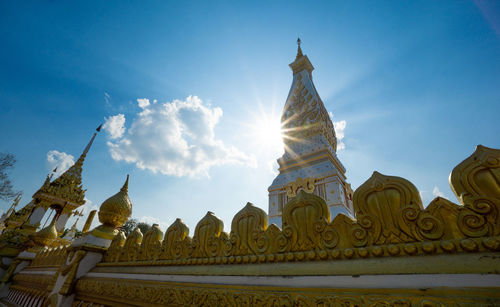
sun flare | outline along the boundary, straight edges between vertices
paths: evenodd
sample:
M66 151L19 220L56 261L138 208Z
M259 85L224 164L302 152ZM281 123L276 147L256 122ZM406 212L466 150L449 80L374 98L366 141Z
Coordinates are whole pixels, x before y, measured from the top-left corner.
M251 121L246 124L248 131L248 136L252 143L253 147L257 149L258 152L276 156L282 154L284 150L281 120L280 119L281 115L273 109L270 111L265 111L261 108L259 108L259 112L251 116Z

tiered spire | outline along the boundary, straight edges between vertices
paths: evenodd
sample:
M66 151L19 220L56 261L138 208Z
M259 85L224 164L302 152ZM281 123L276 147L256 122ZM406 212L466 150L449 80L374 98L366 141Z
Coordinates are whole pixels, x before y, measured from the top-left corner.
M334 151L336 151L337 142L333 124L323 103L312 81L312 72L314 68L306 55L303 54L301 48L301 39L298 37L297 42L298 47L296 59L289 65L293 72L294 77L287 101L283 110L281 122L285 132L284 143L287 144L289 150L292 143L303 143L309 140L315 135L323 135Z
M292 70L294 75L304 70L304 69L308 71L310 75L314 69L314 68L306 55L303 55L301 48L301 40L299 37L297 40L298 49L297 50L297 54L295 60L290 64L288 65L290 66Z
M82 188L82 184L81 177L83 165L86 156L90 149L97 134L101 130L102 124L96 130L91 139L78 159L72 166L56 179L49 183L46 181L37 193L40 192L51 195L71 201L77 204L84 204L84 194L85 192ZM50 180L51 176L46 179Z

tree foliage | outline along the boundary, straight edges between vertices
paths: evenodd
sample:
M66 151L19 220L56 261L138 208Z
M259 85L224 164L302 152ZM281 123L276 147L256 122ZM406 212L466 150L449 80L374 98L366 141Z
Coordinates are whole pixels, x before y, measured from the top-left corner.
M139 223L137 219L130 219L126 221L122 227L120 227L120 230L124 232L127 237L131 232L137 228L139 228L144 235L152 226L149 224L144 222L140 222Z
M7 153L0 153L0 200L7 201L12 199L21 193L18 191L14 191L11 180L10 179L8 173L9 170L14 167L16 161L14 155Z
M120 227L120 230L123 231L126 236L127 236L137 227L138 221L135 219L130 219L126 221L123 226Z
M149 224L143 222L139 222L137 225L137 227L141 230L142 234L146 234L146 232L150 229L151 229L152 226Z

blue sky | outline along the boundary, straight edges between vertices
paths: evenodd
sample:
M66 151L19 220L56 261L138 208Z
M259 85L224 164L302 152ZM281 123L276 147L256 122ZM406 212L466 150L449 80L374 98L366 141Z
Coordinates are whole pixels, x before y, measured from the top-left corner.
M330 1L309 3L305 1L242 2L170 1L147 2L131 1L82 2L44 1L31 2L5 1L0 3L0 151L13 153L18 161L11 174L16 188L24 191L23 206L42 183L57 159L77 158L99 124L121 114L126 121L120 136L120 118L97 137L84 166L83 180L92 208L119 190L128 172L131 176L129 195L134 205L133 216L148 221L159 221L163 229L180 216L192 230L209 209L223 220L227 231L233 215L249 201L267 211L267 189L274 177L270 165L281 153L279 142L262 132L269 125L269 135L273 135L292 80L288 64L295 58L297 37L301 36L303 50L316 68L313 74L315 85L328 111L332 112L334 121L346 123L343 141L345 148L337 153L347 169L348 180L356 188L375 171L407 178L420 189L425 206L439 192L455 201L448 184L448 176L453 167L472 153L477 144L500 148L500 3L496 1ZM179 127L189 132L180 139L170 134ZM200 153L184 148L183 141L202 149ZM160 117L165 102L171 107L171 113ZM56 151L55 162L48 161L50 151ZM137 101L147 98L150 106L141 106ZM5 210L10 204L2 202L0 208Z

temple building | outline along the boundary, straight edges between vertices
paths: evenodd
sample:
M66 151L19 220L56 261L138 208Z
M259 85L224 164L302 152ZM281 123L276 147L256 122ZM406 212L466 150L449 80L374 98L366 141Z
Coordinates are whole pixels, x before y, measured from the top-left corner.
M50 175L28 205L16 212L17 199L7 214L1 218L5 227L0 237L0 306L60 307L121 306L352 306L500 306L500 150L479 145L474 152L451 171L449 182L456 201L438 197L425 205L416 186L405 178L376 172L352 192L345 178L345 170L335 155L337 143L331 120L312 83L312 65L299 47L297 59L290 65L295 75L282 117L286 153L279 159L280 173L270 188L270 214L250 203L243 205L230 222L230 232L224 232L224 222L210 211L190 229L179 217L163 231L156 223L143 234L139 226L126 234L123 224L131 217L133 208L128 192L129 175L119 191L102 202L98 212L91 211L81 235L75 239L76 224L63 236L66 221L84 201L81 176L83 162L95 136L74 165L53 182ZM56 214L46 217L47 228L40 223L50 207ZM91 220L97 213L100 225L90 230ZM116 191L119 183L109 184L110 191Z
M279 173L268 189L269 193L269 222L280 226L283 209L287 202L301 190L314 194L324 199L327 204L332 219L341 212L353 217L352 191L350 184L346 182L345 168L336 156L337 140L332 121L314 85L312 78L312 72L314 68L306 55L303 55L300 45L300 39L298 39L298 51L295 60L289 65L293 72L293 81L282 113L281 124L285 152L277 161L279 165Z
M59 237L63 234L68 219L73 215L82 215L76 209L85 204L85 191L82 186L82 170L85 159L100 128L99 127L76 162L56 179L52 180L53 174L48 175L39 189L34 193L30 202L16 212L15 209L21 197L17 197L8 212L0 218L0 228L1 232L0 239L0 253L1 265L9 264L12 258L28 247L40 240L44 242L48 240L47 246L56 246L68 244L72 239L67 235L63 238ZM45 218L45 223L41 223Z

